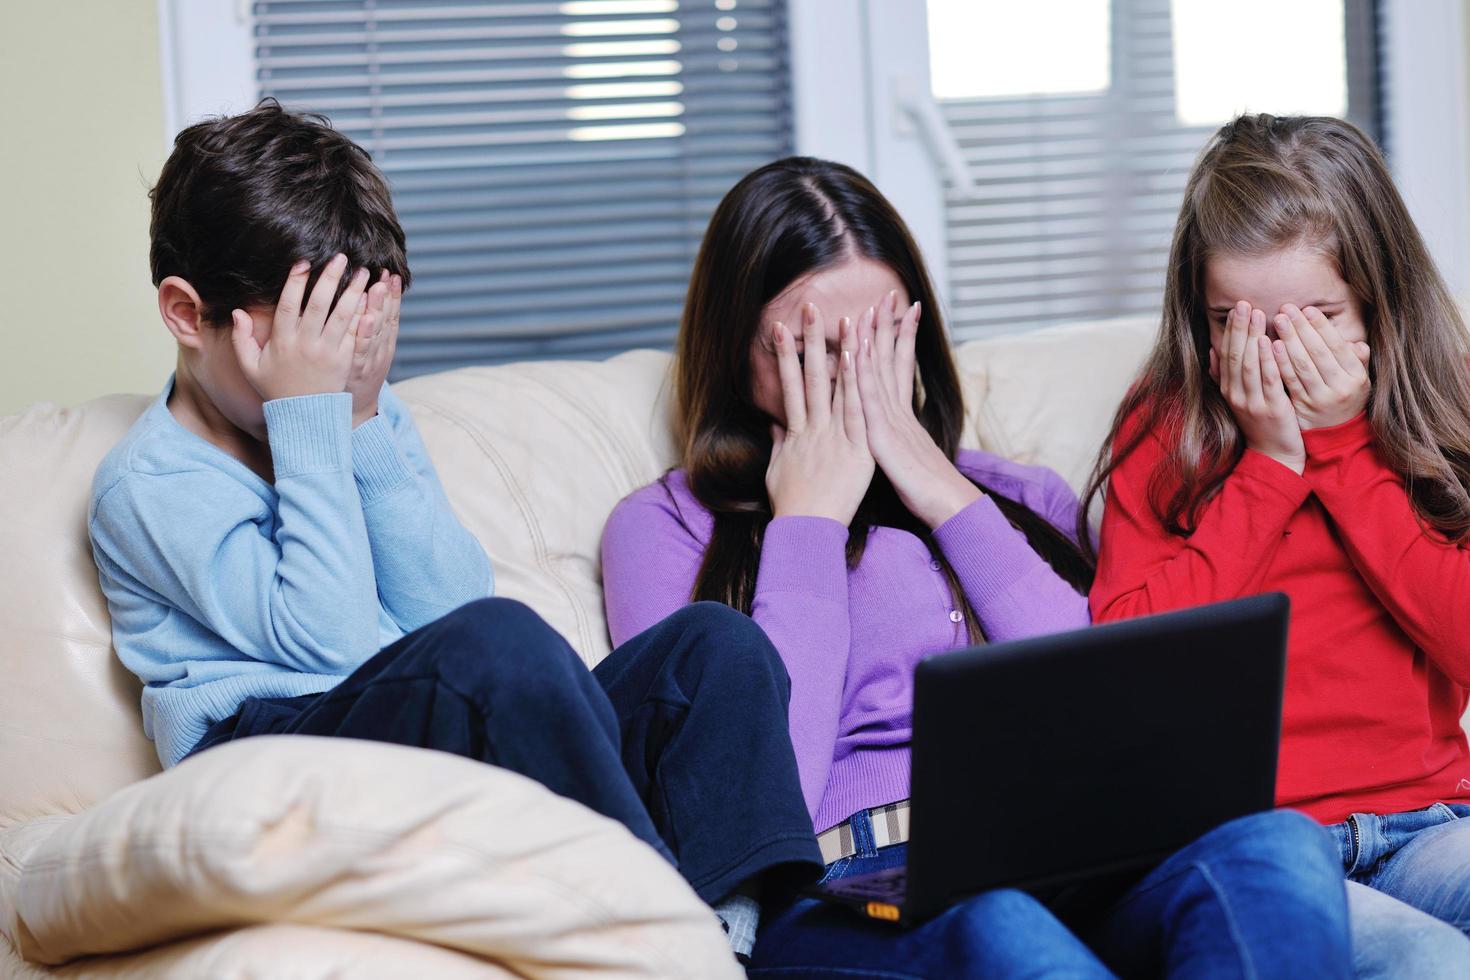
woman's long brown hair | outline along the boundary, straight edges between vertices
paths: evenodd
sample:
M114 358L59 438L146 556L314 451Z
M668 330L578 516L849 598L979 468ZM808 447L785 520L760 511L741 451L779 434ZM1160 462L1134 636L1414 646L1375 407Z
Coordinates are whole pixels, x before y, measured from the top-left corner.
M800 278L853 257L862 256L890 267L924 311L916 339L915 413L940 448L953 459L964 423L962 391L940 315L940 305L916 243L896 210L867 179L844 165L799 156L771 163L747 175L724 197L712 217L695 263L677 345L675 388L681 457L692 493L714 516L714 529L690 598L718 601L750 613L764 532L773 515L765 484L774 419L752 401L751 353L766 305ZM1039 554L1080 591L1089 585L1093 566L1069 536L1021 504L991 493L1000 510ZM906 509L880 469L852 521L847 547L848 567L857 567L872 525L899 527L928 540L928 530ZM963 597L951 568L930 542L956 596ZM973 614L966 617L972 638L981 638Z
M1211 255L1257 255L1297 244L1322 249L1361 303L1371 351L1369 416L1381 454L1403 479L1420 521L1455 543L1470 542L1470 341L1463 321L1372 140L1348 122L1326 117L1275 117L1266 114L1242 116L1223 127L1205 147L1187 183L1167 266L1161 330L1143 369L1118 410L1082 498L1090 505L1116 467L1151 433L1164 435L1166 454L1148 481L1151 507L1170 534L1192 535L1203 506L1215 495L1244 451L1240 429L1207 370L1210 339L1203 292L1203 266ZM1087 506L1083 506L1078 527L1086 527Z

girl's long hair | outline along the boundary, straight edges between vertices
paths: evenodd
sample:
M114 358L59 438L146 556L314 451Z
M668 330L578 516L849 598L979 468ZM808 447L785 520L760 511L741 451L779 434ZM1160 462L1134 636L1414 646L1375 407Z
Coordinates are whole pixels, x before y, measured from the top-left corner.
M1355 126L1336 118L1259 115L1241 116L1223 127L1207 144L1189 178L1169 254L1160 332L1148 359L1115 416L1084 493L1079 528L1111 473L1151 433L1163 436L1167 452L1149 479L1149 498L1156 516L1170 533L1188 537L1195 530L1202 508L1217 492L1244 451L1242 435L1228 406L1207 372L1210 338L1203 289L1203 266L1212 255L1259 255L1290 246L1316 247L1331 260L1360 303L1371 349L1369 415L1380 453L1404 480L1413 508L1423 523L1456 543L1470 541L1470 341L1464 323L1373 142Z
M747 175L724 197L712 217L695 263L676 348L675 389L681 459L693 495L714 515L714 528L690 598L721 602L750 613L764 532L773 515L765 484L774 419L752 401L751 354L766 305L802 277L858 256L890 267L923 311L916 341L915 411L922 424L950 459L958 448L964 418L961 386L942 323L939 303L916 243L896 210L867 179L845 165L795 156L769 164ZM1023 505L991 493L1004 515L1063 577L1085 592L1093 567L1069 536ZM880 524L909 530L927 540L929 531L905 508L880 469L851 523L847 551L849 569L860 561L870 527ZM957 597L963 597L952 570L931 543ZM972 638L981 638L973 614L966 617Z

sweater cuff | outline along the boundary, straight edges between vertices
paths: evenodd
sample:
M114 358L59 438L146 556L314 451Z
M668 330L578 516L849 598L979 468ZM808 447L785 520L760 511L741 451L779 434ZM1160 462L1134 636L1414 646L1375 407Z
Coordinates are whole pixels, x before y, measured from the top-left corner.
M344 392L301 396L271 400L263 405L274 474L277 478L347 469L351 464L351 395Z
M979 591L979 595L969 596L973 605L983 604L985 600L1005 592L1026 570L1035 553L1002 513L987 493L972 502L933 531L933 538L964 584Z
M1301 476L1285 465L1258 451L1247 448L1232 473L1249 478L1258 484L1268 487L1294 509L1302 505L1311 492L1310 484Z
M757 582L757 592L795 592L843 602L847 602L847 581L846 548L849 528L830 518L803 516L776 517L767 526L763 540Z
M1365 411L1350 420L1335 426L1303 431L1302 436L1308 459L1308 466L1312 465L1314 459L1360 449L1372 443L1376 435Z
M361 501L365 506L389 494L409 481L413 475L395 440L391 426L381 414L354 428L351 436L352 466Z

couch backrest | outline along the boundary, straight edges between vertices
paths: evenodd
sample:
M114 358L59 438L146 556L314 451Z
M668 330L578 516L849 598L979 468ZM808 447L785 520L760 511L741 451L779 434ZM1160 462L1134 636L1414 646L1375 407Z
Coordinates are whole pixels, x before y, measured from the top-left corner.
M604 362L551 362L468 369L413 379L397 386L414 415L459 518L484 544L496 567L498 593L526 601L570 640L591 665L607 654L608 642L600 595L599 550L602 524L617 501L673 464L666 354L639 350ZM110 793L158 770L154 749L141 733L138 684L112 656L108 618L90 555L84 524L91 476L96 464L149 402L145 396L110 396L67 411L42 405L0 424L0 613L0 826L47 813L80 812ZM1152 331L1146 322L1128 319L968 343L958 350L970 416L966 442L1027 461L1046 463L1079 484Z

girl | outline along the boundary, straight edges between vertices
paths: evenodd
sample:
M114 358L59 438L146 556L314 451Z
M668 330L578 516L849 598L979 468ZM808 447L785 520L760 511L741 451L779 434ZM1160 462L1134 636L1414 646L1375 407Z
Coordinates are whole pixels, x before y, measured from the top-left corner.
M964 415L959 384L927 272L901 217L867 180L841 165L797 157L765 166L744 178L717 207L696 262L676 356L676 399L684 467L623 500L610 519L603 542L605 593L612 636L618 642L694 600L716 600L751 614L773 640L792 678L790 721L802 787L822 845L829 879L877 870L904 862L913 666L933 652L1085 625L1091 565L1068 532L1076 520L1077 499L1056 474L957 447ZM1178 853L1099 917L1092 944L1109 966L1129 972L1334 976L1349 971L1345 903L1328 840L1301 815L1273 812L1228 824ZM1101 961L1034 899L1010 890L970 898L918 929L902 933L807 899L773 908L756 944L752 975L802 970L824 975L1012 976L1057 970L1076 976L1108 975Z
M1143 372L1119 410L1085 499L1107 486L1097 576L1089 597L1095 619L1109 620L1277 589L1294 600L1277 798L1330 826L1348 879L1379 891L1349 887L1361 957L1367 916L1415 927L1461 975L1470 975L1470 947L1455 930L1470 929L1470 756L1461 724L1470 676L1470 382L1465 327L1370 139L1343 120L1243 116L1218 131L1190 176L1169 259L1162 329Z

